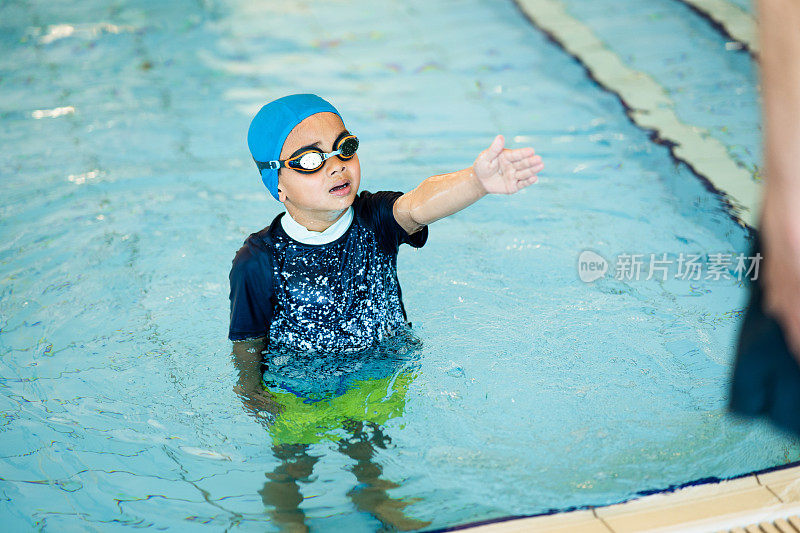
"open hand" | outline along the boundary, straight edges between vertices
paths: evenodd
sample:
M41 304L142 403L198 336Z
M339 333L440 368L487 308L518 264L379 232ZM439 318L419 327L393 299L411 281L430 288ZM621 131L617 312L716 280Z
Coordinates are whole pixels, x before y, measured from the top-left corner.
M541 157L535 154L533 148L504 149L504 139L502 135L498 135L489 147L480 154L473 164L473 172L487 193L506 194L512 194L536 182L538 173L544 168Z

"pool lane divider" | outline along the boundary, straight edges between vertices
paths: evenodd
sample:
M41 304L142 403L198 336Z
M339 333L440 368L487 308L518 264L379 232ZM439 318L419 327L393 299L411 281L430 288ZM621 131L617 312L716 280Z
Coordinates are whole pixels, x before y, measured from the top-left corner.
M569 14L560 0L513 0L523 15L554 42L584 66L589 76L600 86L618 97L632 122L649 133L654 142L668 147L673 158L686 164L702 181L707 189L718 194L726 205L730 214L736 222L751 229L756 225L761 194L761 182L732 158L725 145L710 135L705 129L682 122L676 114L674 103L663 87L645 73L627 66L616 53L612 52L586 25Z
M693 10L700 16L706 19L723 34L749 51L752 55L757 56L759 52L757 36L757 24L755 18L745 10L727 0L679 0Z

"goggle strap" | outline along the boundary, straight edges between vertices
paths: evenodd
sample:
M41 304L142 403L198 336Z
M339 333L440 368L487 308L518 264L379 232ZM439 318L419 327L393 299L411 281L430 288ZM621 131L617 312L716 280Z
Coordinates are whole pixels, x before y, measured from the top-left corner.
M280 161L273 161L263 162L259 161L254 159L254 160L260 172L265 169L276 170L280 169L282 165Z

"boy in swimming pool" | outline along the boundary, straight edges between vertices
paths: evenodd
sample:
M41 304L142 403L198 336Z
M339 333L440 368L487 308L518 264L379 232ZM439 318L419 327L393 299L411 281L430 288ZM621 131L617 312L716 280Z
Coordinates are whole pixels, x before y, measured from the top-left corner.
M426 243L429 224L463 209L488 194L512 194L535 182L544 165L532 148L504 149L504 139L499 134L470 167L455 172L429 177L408 193L388 191L358 193L361 179L357 137L347 130L336 108L316 95L302 94L285 96L262 107L253 120L248 131L248 146L270 194L284 205L286 212L278 215L268 227L251 235L236 255L230 275L231 316L229 334L240 375L237 393L256 402L244 402L255 411L265 406L261 381L262 351L286 349L303 351L350 352L364 350L408 326L396 270L397 251L402 242L418 249Z

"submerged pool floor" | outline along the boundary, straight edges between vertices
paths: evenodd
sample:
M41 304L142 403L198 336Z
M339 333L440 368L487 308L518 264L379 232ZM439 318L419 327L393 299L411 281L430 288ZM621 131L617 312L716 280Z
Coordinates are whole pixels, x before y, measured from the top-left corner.
M504 516L619 502L640 493L707 477L731 477L800 459L798 442L765 426L732 419L725 412L732 353L747 291L730 266L720 279L709 279L710 254L747 254L748 235L694 173L630 121L619 99L593 82L578 62L528 22L511 1L302 3L169 1L0 4L0 372L0 518L11 530L148 528L270 530L302 523L315 530L435 529ZM466 167L501 132L512 146L533 146L546 162L538 183L513 197L490 197L435 225L423 250L402 249L397 261L406 310L423 345L380 375L369 372L352 377L349 399L382 394L387 416L367 423L335 401L311 439L292 439L247 415L233 389L236 379L228 340L228 274L232 257L247 235L266 226L282 210L262 186L244 141L250 118L264 102L296 91L317 93L333 102L361 142L362 190L410 190L427 176ZM727 49L719 31L677 1L658 0L634 10L627 25L613 25L614 2L568 0L564 5L626 62L656 80L675 103L677 115L714 135L742 167L756 170L760 156L755 69L747 51ZM578 275L578 257L588 249L610 262L605 277L585 284ZM702 256L700 280L676 277L677 261L690 255ZM625 256L644 258L640 279L615 275ZM667 255L669 276L646 279L650 254ZM308 367L309 379L345 375L346 364ZM308 429L309 418L287 420L288 429Z

